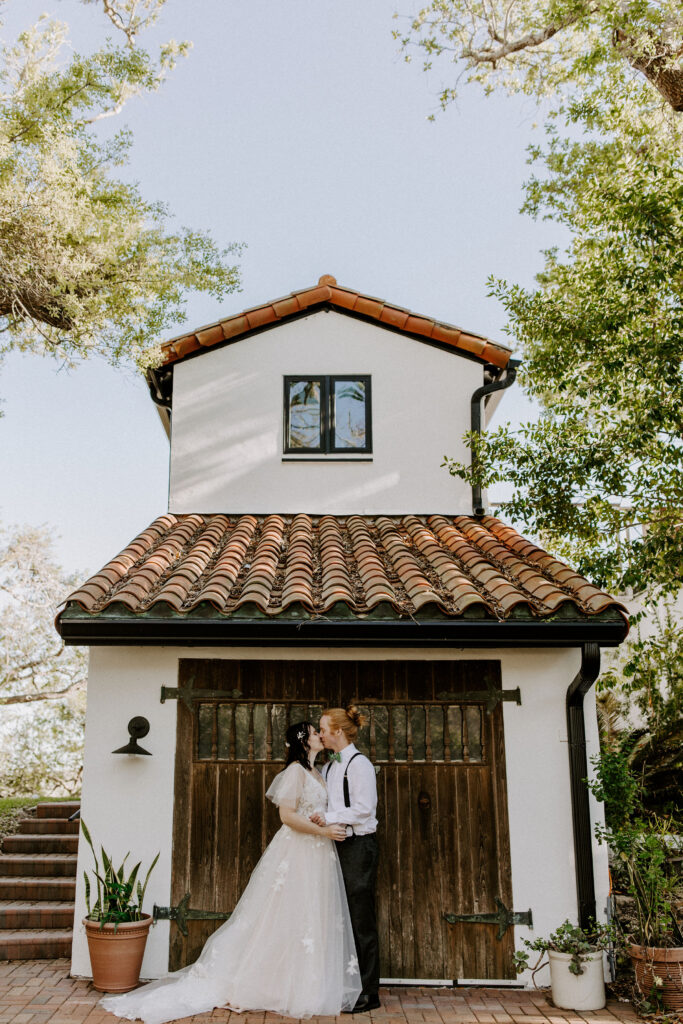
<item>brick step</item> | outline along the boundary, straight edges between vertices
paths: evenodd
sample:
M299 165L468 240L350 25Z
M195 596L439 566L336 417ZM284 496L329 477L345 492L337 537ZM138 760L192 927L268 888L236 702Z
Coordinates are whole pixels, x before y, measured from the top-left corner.
M0 932L0 960L10 960L25 959L30 960L66 957L71 955L72 935L71 930L51 931L36 929L12 930Z
M12 877L0 877L0 899L4 900L51 901L75 900L75 878L58 877L14 876Z
M32 817L22 819L19 823L19 834L72 835L78 835L80 824L78 820L71 822L67 819L63 818L42 818Z
M0 857L0 876L75 876L77 868L77 854L34 854L2 853Z
M80 808L80 801L67 801L63 802L39 803L36 808L36 816L39 818L54 818L67 819L76 811Z
M50 901L20 900L0 900L0 939L3 930L18 929L52 929L67 930L72 928L74 915L74 903L67 901Z
M5 837L2 844L3 852L7 854L34 854L77 853L78 847L78 835L53 835L25 834L15 834Z

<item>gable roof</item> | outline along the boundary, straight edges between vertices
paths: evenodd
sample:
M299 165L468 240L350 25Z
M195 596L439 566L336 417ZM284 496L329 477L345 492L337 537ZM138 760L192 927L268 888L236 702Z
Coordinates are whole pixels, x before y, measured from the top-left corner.
M360 628L367 637L373 626L391 625L399 638L427 641L431 626L438 638L468 642L476 636L498 643L534 636L533 643L575 642L593 637L599 627L601 643L619 643L628 630L625 607L500 520L489 516L312 516L301 514L285 516L166 514L157 519L109 563L69 597L56 623L63 637L73 643L112 642L178 642L200 635L220 644L246 625L264 638L288 629L294 643L312 642L303 625L323 626L329 632L341 626Z
M316 286L293 292L287 296L265 303L162 343L162 367L180 361L186 357L227 341L246 336L253 331L277 324L324 306L332 307L339 312L377 322L385 326L414 337L442 344L503 369L507 365L512 353L510 349L480 335L466 332L455 326L439 321L345 287L339 286L332 275L323 275Z

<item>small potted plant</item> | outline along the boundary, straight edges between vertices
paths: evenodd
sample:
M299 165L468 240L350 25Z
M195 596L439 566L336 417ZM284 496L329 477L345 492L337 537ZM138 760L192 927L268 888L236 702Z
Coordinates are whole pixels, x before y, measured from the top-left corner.
M598 837L609 843L614 857L627 876L626 891L632 899L635 916L634 928L627 938L627 947L634 969L637 986L642 996L656 1004L661 1003L667 1009L683 1011L683 936L676 912L683 895L683 880L671 865L671 856L680 840L673 834L670 819L654 818L649 822L623 826L617 831L602 831Z
M151 915L142 912L142 906L149 877L159 857L157 853L142 884L138 879L140 862L134 866L126 878L125 870L126 856L117 871L111 857L101 848L102 867L99 862L87 827L81 818L83 835L91 849L95 863L94 875L97 897L91 907L91 885L88 873L84 871L86 904L88 913L84 921L93 975L93 987L99 991L110 992L125 992L135 988L138 983L149 928L152 922Z
M553 1003L559 1008L575 1010L596 1010L605 1007L603 951L608 948L612 938L612 930L610 926L593 921L586 931L567 920L547 938L523 939L525 947L540 954L532 970L532 976L546 964L541 962L547 952L550 968L552 996ZM518 973L529 968L529 954L525 951L517 951L514 958L515 966Z

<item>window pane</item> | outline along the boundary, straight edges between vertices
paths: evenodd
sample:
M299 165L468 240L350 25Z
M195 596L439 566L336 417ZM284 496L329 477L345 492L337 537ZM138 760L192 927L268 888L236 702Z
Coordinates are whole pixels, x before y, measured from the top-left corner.
M198 724L198 759L209 759L212 755L213 723L214 707L210 704L201 704L199 707Z
M362 449L366 448L366 382L358 380L334 380L333 385L334 417L335 430L334 443L334 448Z
M231 757L231 753L233 729L233 707L230 705L219 705L217 713L218 732L217 747L217 756L223 759L227 759Z
M289 416L287 446L291 448L310 449L318 450L321 446L321 382L317 380L289 381Z

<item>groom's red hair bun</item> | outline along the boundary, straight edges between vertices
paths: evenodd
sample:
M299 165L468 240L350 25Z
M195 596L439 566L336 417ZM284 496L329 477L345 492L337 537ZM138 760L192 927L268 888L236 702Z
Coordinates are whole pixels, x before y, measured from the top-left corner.
M346 710L349 718L358 730L363 727L367 720L367 716L361 713L360 709L355 705L349 705Z
M352 742L354 740L359 728L363 726L367 720L366 716L360 712L359 708L355 705L349 705L346 709L342 708L326 708L322 713L322 717L328 717L332 729L342 729L348 740Z

